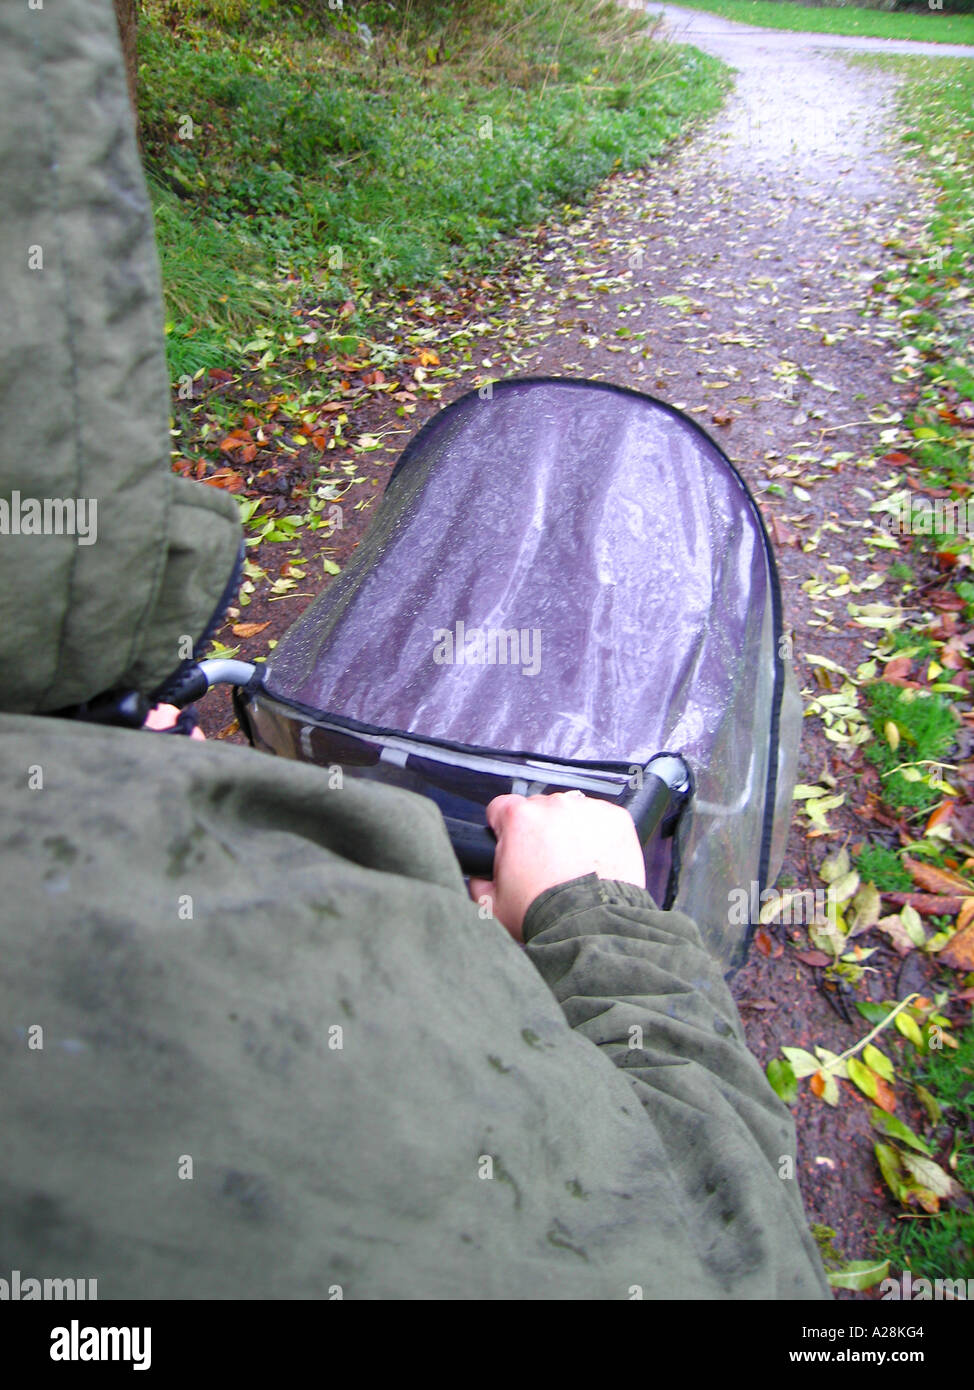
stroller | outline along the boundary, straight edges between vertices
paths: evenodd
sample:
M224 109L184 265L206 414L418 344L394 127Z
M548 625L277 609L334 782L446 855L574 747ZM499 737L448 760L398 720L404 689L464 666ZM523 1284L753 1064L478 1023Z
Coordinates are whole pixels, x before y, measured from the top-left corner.
M491 877L495 841L484 819L487 802L500 793L536 794L576 788L628 808L644 845L648 887L657 903L687 911L728 974L745 959L757 912L733 913L731 889L744 890L751 905L775 879L784 854L802 710L785 648L777 570L760 512L738 472L717 444L688 416L653 397L609 383L530 376L509 379L469 392L431 418L410 441L394 468L377 516L349 565L291 627L263 667L228 660L202 661L186 682L177 703L187 703L217 681L231 681L240 725L256 748L410 789L439 804L463 873Z

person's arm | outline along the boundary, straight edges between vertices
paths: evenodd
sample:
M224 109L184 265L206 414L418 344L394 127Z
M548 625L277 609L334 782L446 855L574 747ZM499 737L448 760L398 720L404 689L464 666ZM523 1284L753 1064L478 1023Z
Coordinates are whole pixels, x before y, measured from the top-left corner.
M560 1004L570 1026L600 1048L628 1078L671 1159L702 1241L719 1250L721 1232L738 1221L776 1233L783 1279L800 1266L815 1270L824 1293L827 1288L816 1247L806 1227L798 1185L794 1124L746 1044L737 1010L720 970L706 950L693 920L679 912L659 910L643 886L642 857L629 815L606 803L556 796L495 804L491 820L499 839L494 883L471 886L493 896L501 920L526 946L526 953ZM565 854L573 855L583 874L563 882ZM560 819L561 835L551 835L555 815ZM599 867L610 865L619 878L610 877ZM529 902L520 921L517 914L526 898Z

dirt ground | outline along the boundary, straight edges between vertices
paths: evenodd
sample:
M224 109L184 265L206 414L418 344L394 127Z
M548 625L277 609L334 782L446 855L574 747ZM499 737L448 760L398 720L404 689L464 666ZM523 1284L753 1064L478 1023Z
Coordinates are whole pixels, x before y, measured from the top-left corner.
M436 408L429 386L442 386L440 405L482 380L532 372L598 378L638 387L686 409L717 438L758 496L777 546L787 623L793 631L799 685L813 686L805 653L816 653L854 669L878 634L848 625L845 603L810 597L801 587L833 564L858 583L887 564L862 544L887 465L864 468L881 435L914 398L908 383L897 383L896 327L871 291L881 271L914 242L927 217L926 197L897 152L892 76L846 63L827 36L769 35L703 15L687 38L738 68L737 86L719 115L661 164L607 181L587 208L522 238L506 277L389 307L390 339L427 328L439 368L410 379L399 370L399 386L417 398L407 419L395 415L394 397L350 371L348 394L361 431L394 430L383 449L357 458L361 478L342 499L346 525L328 541L330 558L343 565L373 515L389 470L406 439ZM875 1230L896 1214L874 1162L865 1099L850 1092L835 1110L814 1099L804 1086L796 1108L800 1178L810 1219L835 1227L838 1247L849 1259L865 1256ZM857 1014L848 1022L817 985L820 972L796 959L787 928L780 931L769 957L755 951L733 984L751 1048L764 1063L785 1044L843 1051L866 1030ZM265 651L308 603L303 584L282 602L259 593L223 634L245 660ZM812 722L806 720L799 777L812 783L827 770L842 788L863 775ZM877 1000L927 986L932 966L882 949L871 992ZM837 840L811 842L794 826L784 868L800 887L816 887L815 865ZM208 735L235 738L227 695L215 691L200 712ZM838 831L861 841L865 827L845 807L830 818ZM269 625L249 641L229 636L238 618ZM808 554L799 545L827 521L836 524ZM259 557L273 575L281 562L263 545ZM671 27L686 28L687 11L669 12ZM307 537L308 575L320 545ZM478 325L470 337L450 337L464 323ZM882 585L869 598L890 598Z

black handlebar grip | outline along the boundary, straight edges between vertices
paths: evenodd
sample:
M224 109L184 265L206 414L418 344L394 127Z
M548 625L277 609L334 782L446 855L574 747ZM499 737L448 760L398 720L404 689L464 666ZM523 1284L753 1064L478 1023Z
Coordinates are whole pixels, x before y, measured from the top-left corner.
M206 675L197 664L186 669L165 691L165 701L181 709L204 696L209 688Z
M443 816L453 848L464 876L482 878L488 880L493 879L496 838L491 830L453 817Z
M651 772L646 772L642 785L624 805L633 819L640 842L643 846L661 824L669 808L672 793L668 784Z
M491 880L493 876L496 839L492 830L445 814L444 819L454 851L465 876ZM642 786L624 804L632 818L641 844L645 845L664 819L671 803L671 789L662 779L651 773L647 773Z

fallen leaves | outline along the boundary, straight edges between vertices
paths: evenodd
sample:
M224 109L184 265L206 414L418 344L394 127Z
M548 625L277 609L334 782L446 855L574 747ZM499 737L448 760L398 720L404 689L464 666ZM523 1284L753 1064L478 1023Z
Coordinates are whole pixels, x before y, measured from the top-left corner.
M967 924L958 930L938 954L938 959L951 967L966 971L974 971L974 921L968 920ZM966 903L974 905L974 899L968 899Z
M899 915L895 914L890 914L879 919L876 925L879 930L889 937L893 949L901 956L905 957L913 951L917 944L905 927Z
M245 481L242 474L228 467L218 469L208 476L202 479L207 485L224 489L234 493L241 492L245 486Z
M798 533L786 525L778 516L773 514L770 520L770 527L774 542L778 547L791 546L797 546L801 540ZM725 423L720 420L716 423Z
M957 1182L930 1158L918 1153L877 1142L874 1149L884 1179L896 1198L907 1208L918 1206L929 1214L937 1214L943 1201L956 1200L963 1197L963 1190Z
M248 464L255 460L258 450L258 446L253 440L249 429L236 429L229 434L219 443L218 447L221 452L229 454L238 454L241 462Z
M890 1260L865 1259L861 1260L849 1261L837 1268L828 1270L828 1281L831 1286L858 1291L865 1291L879 1283L887 1277L890 1267Z
M831 833L827 818L829 812L845 804L845 793L834 793L828 786L800 784L794 788L793 799L803 802L800 809L808 816L810 825L806 832L807 838L814 838Z
M754 933L753 944L760 954L772 958L779 958L783 952L783 945L761 927Z
M955 896L959 893L965 896L974 895L974 885L951 869L925 864L905 854L901 859L905 868L909 871L915 882L932 894Z
M885 892L882 896L897 906L909 908L923 915L952 915L960 912L965 900L959 896L946 896L937 894L896 892Z

